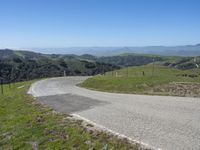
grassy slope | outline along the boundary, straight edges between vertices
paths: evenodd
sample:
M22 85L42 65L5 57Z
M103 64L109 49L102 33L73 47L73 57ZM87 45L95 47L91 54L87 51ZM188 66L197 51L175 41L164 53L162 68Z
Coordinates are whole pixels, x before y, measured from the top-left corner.
M154 74L152 77L152 71L153 69L152 64L144 66L126 68L116 71L112 72L107 72L105 76L101 76L99 75L92 78L90 78L81 84L82 87L99 90L102 91L117 92L128 93L145 93L146 90L150 90L153 87L175 81L176 82L200 82L200 78L199 76L194 78L189 77L185 77L181 76L184 74L191 75L198 74L199 72L197 69L196 71L190 70L184 70L186 71L171 68L157 65L155 65ZM144 71L145 75L146 76L143 76L142 71ZM117 76L116 78L116 73L117 71ZM127 77L127 73L128 71L128 75Z
M22 82L11 85L10 89L8 85L4 85L5 93L3 96L0 92L0 149L18 149L22 150L35 149L78 149L83 150L91 148L92 149L100 149L106 144L108 144L110 149L131 149L135 150L138 149L138 146L129 144L126 140L120 140L115 137L102 132L94 131L93 132L89 131L81 125L81 121L77 121L69 119L67 119L67 115L54 113L51 109L43 106L38 102L30 96L26 94L27 89L32 82ZM26 86L23 88L16 88L21 86L22 85Z

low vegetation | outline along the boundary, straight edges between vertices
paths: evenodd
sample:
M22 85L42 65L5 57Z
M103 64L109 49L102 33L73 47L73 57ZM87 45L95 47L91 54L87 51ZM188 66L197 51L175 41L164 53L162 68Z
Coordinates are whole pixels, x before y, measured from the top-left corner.
M80 55L81 56L75 55L49 54L45 54L37 53L29 51L15 51L7 49L5 50L0 50L0 78L4 78L4 83L29 80L40 78L64 76L64 71L67 76L77 76L75 75L88 76L102 74L106 72L116 70L124 67L137 66L145 65L153 62L153 61L162 63L162 65L176 68L181 69L192 69L197 67L196 64L200 65L200 58L198 57L195 58L196 63L194 63L194 58L192 57L165 56L145 54L125 53L117 56L97 57L88 54Z
M126 93L149 94L169 95L188 96L200 96L199 92L200 84L200 74L199 76L200 71L196 69L192 70L181 70L170 67L163 66L156 64L153 68L153 64L142 66L125 68L120 70L108 72L104 75L98 75L88 79L80 85L83 87L102 91L115 92Z
M0 94L0 149L5 149L9 150L14 149L26 150L31 149L35 150L40 149L59 149L94 150L99 150L103 148L107 143L109 148L109 149L124 150L138 150L140 147L136 144L131 144L125 140L119 139L116 137L100 131L90 130L84 126L83 126L81 121L74 120L69 118L71 117L66 114L59 114L55 112L51 109L43 106L37 100L26 94L27 89L32 82L22 82L9 85L4 85L4 95Z
M53 54L51 55L36 53L28 51L20 51L4 50L0 50L0 78L4 78L4 83L30 80L40 78L64 76L64 71L67 76L73 76L80 75L85 76L90 75L88 76L94 75L108 71L119 69L119 67L114 65L101 62L87 60L74 55L55 55Z
M153 60L156 61L164 61L165 59L165 57L153 55L148 55L142 54L144 55L138 54L124 54L122 55L106 57L102 57L98 58L98 61L106 63L110 63L111 64L123 67L132 66L139 66L147 64L153 62Z
M167 60L162 63L165 66L173 67L179 69L185 70L197 68L200 64L200 58L199 56L197 57L172 57L170 58L169 56Z

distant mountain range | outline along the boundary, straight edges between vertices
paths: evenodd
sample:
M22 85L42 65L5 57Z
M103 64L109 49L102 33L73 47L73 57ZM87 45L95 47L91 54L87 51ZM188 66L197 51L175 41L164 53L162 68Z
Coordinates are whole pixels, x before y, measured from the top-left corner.
M119 55L124 53L128 53L147 54L152 54L170 56L200 56L200 44L195 44L197 45L193 45L175 46L156 46L136 47L77 47L57 48L34 48L34 51L50 54L54 53L57 54L77 54L75 55L90 54L96 56L108 56Z

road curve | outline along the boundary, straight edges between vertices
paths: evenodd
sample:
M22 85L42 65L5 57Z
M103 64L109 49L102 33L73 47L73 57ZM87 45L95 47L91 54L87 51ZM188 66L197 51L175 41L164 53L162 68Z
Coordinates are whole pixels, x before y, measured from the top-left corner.
M144 95L122 94L110 93L94 91L75 86L89 77L64 77L62 78L55 78L38 81L31 86L28 93L38 98L47 105L51 106L58 111L65 112L72 114L78 115L108 129L126 136L132 139L137 140L157 148L169 150L200 150L200 99L198 98L175 97L165 96L150 96Z

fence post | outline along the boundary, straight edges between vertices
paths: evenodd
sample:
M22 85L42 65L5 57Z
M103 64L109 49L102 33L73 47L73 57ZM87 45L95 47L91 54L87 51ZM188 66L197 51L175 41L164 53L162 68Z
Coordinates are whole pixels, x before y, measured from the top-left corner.
M8 85L9 83L9 89L11 89L11 82L9 81Z
M2 96L4 94L3 83L3 79L1 79L1 90Z
M155 59L153 57L153 63L152 74L152 78L154 75L155 63Z
M128 76L129 73L129 68L127 66L127 78L129 75Z

